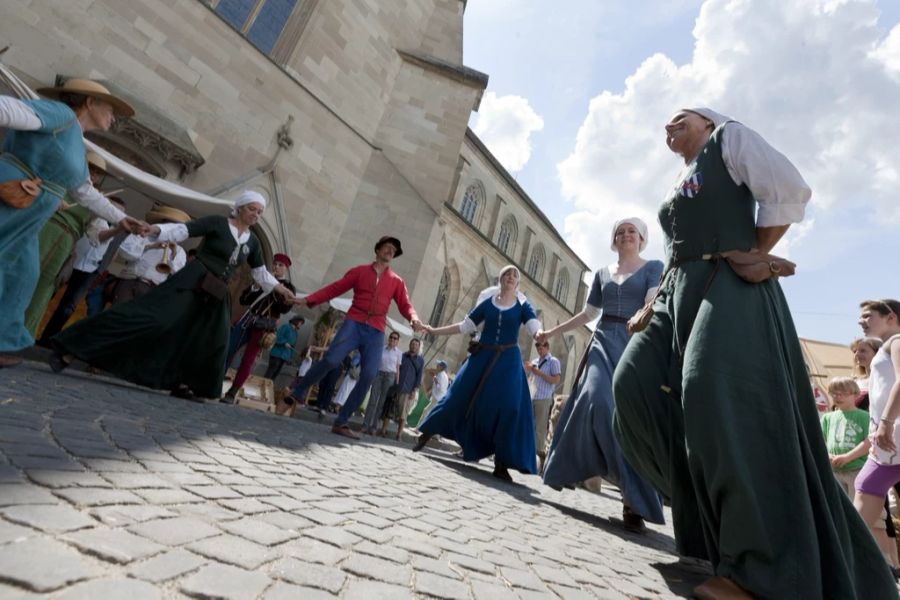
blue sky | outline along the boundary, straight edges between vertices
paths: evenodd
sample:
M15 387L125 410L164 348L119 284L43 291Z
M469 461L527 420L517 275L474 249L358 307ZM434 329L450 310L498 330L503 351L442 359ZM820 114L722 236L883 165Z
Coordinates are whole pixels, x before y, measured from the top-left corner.
M804 223L793 228L780 250L798 263L798 275L783 282L800 336L843 343L860 334L856 321L857 302L868 297L900 296L900 204L893 198L900 185L900 151L894 147L900 136L900 120L894 115L900 98L900 26L900 2L893 0L654 0L556 0L469 0L465 18L464 64L491 75L481 110L473 115L472 126L593 269L615 260L604 242L614 218L634 213L653 221L655 208L680 165L663 145L662 124L680 105L709 105L755 128L796 163L815 192ZM648 258L660 257L659 233L654 226Z

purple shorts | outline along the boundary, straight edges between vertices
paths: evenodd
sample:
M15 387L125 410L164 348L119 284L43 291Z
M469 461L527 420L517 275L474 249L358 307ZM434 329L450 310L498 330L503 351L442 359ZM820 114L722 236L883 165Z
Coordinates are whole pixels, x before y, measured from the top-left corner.
M900 481L900 465L882 465L869 458L860 471L855 481L855 487L856 491L881 498L885 497L892 486Z

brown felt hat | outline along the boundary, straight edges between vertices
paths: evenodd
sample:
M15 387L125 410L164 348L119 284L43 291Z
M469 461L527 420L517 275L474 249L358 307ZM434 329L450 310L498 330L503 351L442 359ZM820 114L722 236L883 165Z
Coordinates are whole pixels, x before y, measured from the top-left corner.
M149 211L145 216L145 220L150 224L155 224L167 222L180 223L186 223L192 219L186 212L176 208L168 206L160 206Z
M121 117L129 117L135 114L133 107L123 100L111 94L109 90L101 84L88 79L73 78L67 80L62 86L43 88L38 89L37 92L46 97L59 100L60 94L69 93L92 97L109 103L112 107L115 115Z

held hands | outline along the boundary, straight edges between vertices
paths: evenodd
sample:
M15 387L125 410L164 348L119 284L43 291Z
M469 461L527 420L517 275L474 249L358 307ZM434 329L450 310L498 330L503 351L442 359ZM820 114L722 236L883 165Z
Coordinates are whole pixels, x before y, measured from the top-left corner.
M839 455L834 455L830 456L830 460L832 468L838 468L842 467L850 462L850 459L844 454Z
M126 232L142 236L146 236L150 230L155 229L158 236L159 230L158 226L151 226L145 222L129 216L127 216L118 222L118 226L122 228Z
M295 306L306 307L308 306L308 302L306 298L302 298L294 297L290 300Z
M292 303L296 303L296 299L293 292L283 285L279 284L273 290L280 295L286 302Z
M538 330L533 337L535 341L542 344L547 342L547 341L552 335L552 329L550 332L542 330Z
M420 332L425 331L425 325L417 318L410 321L410 323L415 333L416 332Z

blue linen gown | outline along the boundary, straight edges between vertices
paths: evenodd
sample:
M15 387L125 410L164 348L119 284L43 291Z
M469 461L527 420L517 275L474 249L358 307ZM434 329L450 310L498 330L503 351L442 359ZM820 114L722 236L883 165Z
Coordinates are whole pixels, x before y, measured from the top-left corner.
M461 446L464 460L473 461L494 455L497 464L526 473L537 473L532 404L521 353L517 344L502 352L477 396L473 400L472 395L493 358L494 351L483 350L470 355L459 371L443 399L439 401L419 428L423 435L439 435L453 440ZM480 342L487 345L516 344L521 325L537 317L529 302L519 302L501 311L489 297L473 309L469 317L476 325L485 322ZM474 402L471 414L466 418L470 400Z
M25 326L25 312L30 302L39 278L39 231L54 213L63 196L42 186L40 193L30 206L23 209L12 208L0 201L0 352L15 351L32 345L35 341ZM51 184L63 191L77 187L87 180L88 172L82 130L73 111L65 104L49 100L26 100L26 104L37 114L42 124L40 130L30 131L8 130L3 145L3 152L14 156L47 184ZM0 157L0 183L31 177L8 159Z
M577 483L595 476L601 476L619 487L625 501L632 510L650 522L662 524L664 520L660 493L637 473L626 460L614 435L613 426L614 403L612 391L613 372L630 338L625 323L601 321L597 325L589 347L585 368L576 382L555 429L543 476L544 483L556 488ZM629 318L642 307L648 290L658 285L663 268L661 261L649 261L620 285L613 281L606 267L596 273L587 303L602 309L602 314Z

